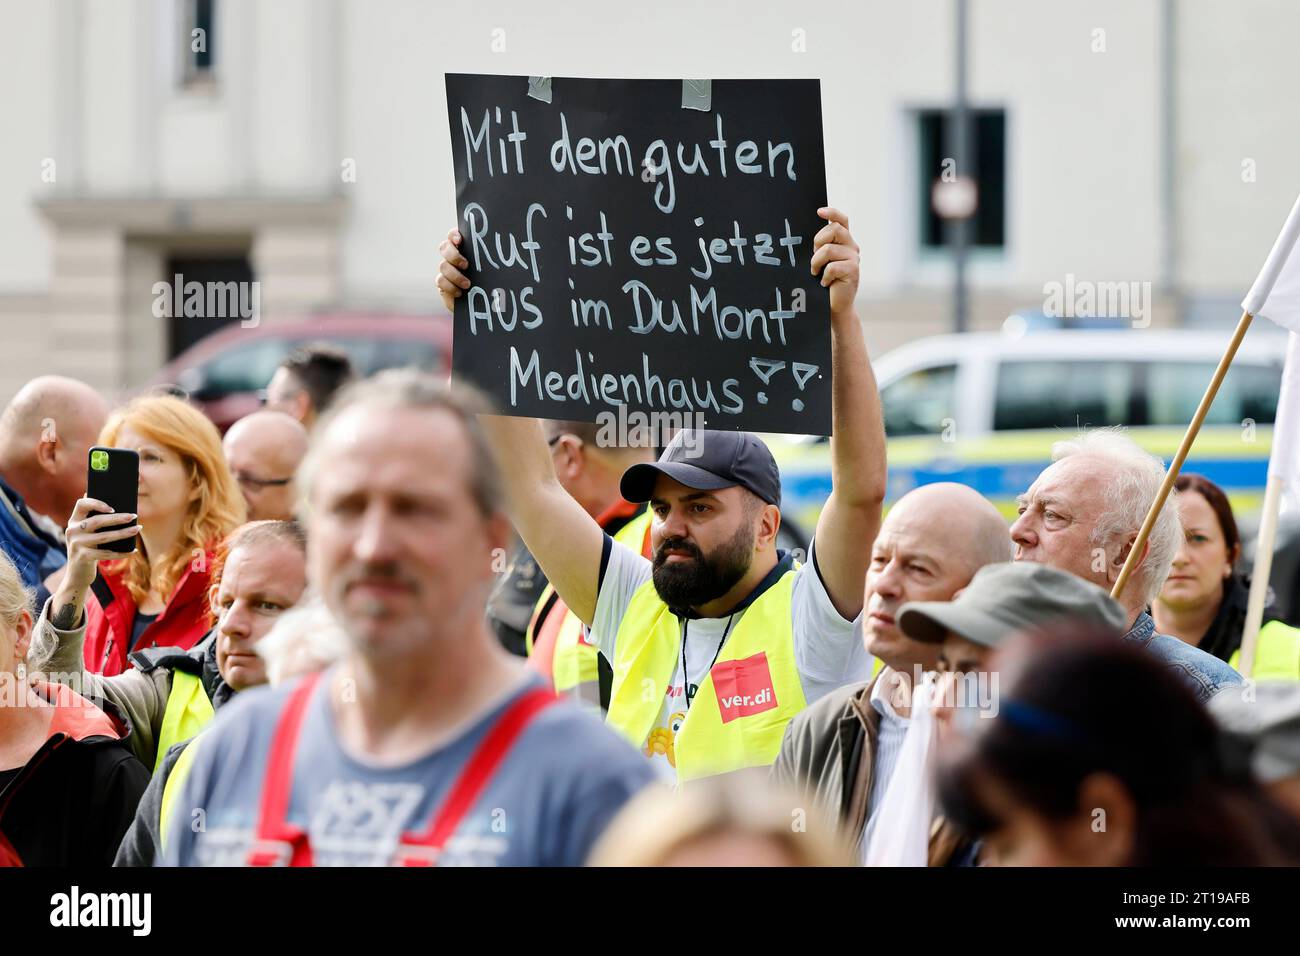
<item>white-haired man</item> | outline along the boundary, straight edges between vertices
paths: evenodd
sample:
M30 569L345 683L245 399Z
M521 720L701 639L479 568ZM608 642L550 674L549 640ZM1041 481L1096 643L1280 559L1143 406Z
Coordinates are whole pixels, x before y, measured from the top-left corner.
M1058 567L1110 590L1124 564L1164 476L1164 465L1115 428L1083 432L1077 439L1055 443L1052 450L1053 462L1018 499L1020 516L1010 529L1017 559ZM1225 687L1242 682L1241 676L1224 662L1176 638L1157 633L1147 609L1163 587L1182 537L1175 496L1171 494L1158 516L1139 561L1120 600L1129 616L1129 629L1124 637L1159 657L1184 678L1203 701Z

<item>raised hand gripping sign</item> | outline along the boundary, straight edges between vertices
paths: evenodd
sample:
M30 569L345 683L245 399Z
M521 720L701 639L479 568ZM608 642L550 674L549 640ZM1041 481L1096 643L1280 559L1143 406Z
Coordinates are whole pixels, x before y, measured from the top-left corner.
M455 305L453 372L488 392L504 414L599 422L603 414L670 413L707 427L826 435L831 430L830 297L810 270L818 208L827 204L818 80L714 80L708 109L685 108L682 80L552 79L547 103L523 76L445 75L461 244L473 286Z

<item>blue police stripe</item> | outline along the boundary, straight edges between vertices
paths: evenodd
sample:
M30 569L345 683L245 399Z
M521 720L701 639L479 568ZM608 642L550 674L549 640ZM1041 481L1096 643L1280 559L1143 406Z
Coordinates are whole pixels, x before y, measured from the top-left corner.
M1044 459L1037 461L1021 461L1008 463L963 465L955 462L948 468L937 462L925 466L889 469L889 499L893 501L913 488L935 482L956 482L969 486L991 500L1012 498L1024 492L1051 462ZM1268 462L1266 458L1242 459L1207 459L1189 458L1181 471L1201 474L1224 489L1262 489L1266 481ZM832 491L830 473L797 472L783 476L783 505L824 502Z

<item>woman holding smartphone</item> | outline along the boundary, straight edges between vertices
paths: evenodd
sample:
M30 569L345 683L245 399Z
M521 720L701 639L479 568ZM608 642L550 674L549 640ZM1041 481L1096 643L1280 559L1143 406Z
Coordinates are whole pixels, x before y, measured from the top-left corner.
M86 614L85 670L109 676L125 671L131 651L157 646L191 647L210 627L208 596L214 546L244 520L245 504L225 462L216 426L187 402L170 396L150 395L137 398L112 414L100 435L98 445L131 449L139 454L137 514L115 513L107 503L86 497L78 501L66 529L68 559L66 573L44 612L57 629L76 628ZM123 556L106 548L109 543L138 535L134 553Z

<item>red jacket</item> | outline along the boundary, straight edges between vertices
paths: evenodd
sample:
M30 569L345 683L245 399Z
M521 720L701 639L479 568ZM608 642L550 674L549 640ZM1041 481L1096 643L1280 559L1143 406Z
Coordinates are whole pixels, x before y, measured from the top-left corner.
M0 868L9 867L21 867L23 864L17 853L1 832L0 835Z
M213 566L214 555L208 552L202 571L187 570L175 587L162 612L145 630L134 647L130 646L137 609L121 573L107 573L101 568L86 599L86 631L84 645L84 666L88 672L111 676L119 674L129 667L127 654L132 650L165 646L189 649L211 629L208 596L210 577L207 569Z

